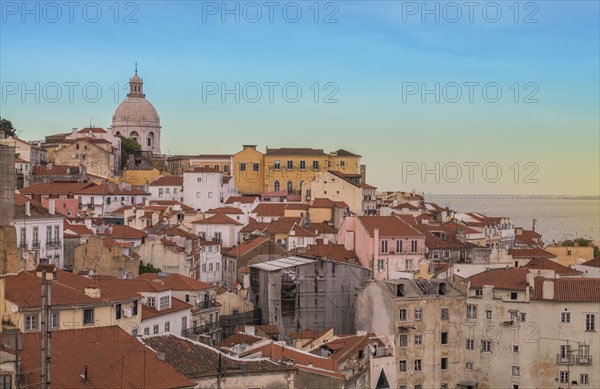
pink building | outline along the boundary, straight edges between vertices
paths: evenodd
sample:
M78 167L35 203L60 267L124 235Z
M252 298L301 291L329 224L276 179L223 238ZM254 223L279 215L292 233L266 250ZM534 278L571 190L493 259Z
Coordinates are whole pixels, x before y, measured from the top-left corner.
M411 278L419 267L419 262L425 259L425 237L421 232L395 216L354 216L345 218L338 232L338 243L343 244L346 249L355 251L361 264L373 271L374 279L381 280L404 278Z
M69 218L78 217L78 200L73 198L59 198L49 199L43 196L41 200L43 207L44 207L50 210L51 214L54 210L54 212L61 214ZM53 210L51 209L53 206Z

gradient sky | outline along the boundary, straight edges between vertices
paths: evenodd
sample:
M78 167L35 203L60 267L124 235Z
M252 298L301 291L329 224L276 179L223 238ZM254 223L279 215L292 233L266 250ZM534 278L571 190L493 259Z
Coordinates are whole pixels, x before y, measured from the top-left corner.
M55 10L43 3L32 2L33 15L25 13L20 2L2 2L0 28L0 77L2 84L1 116L10 119L26 140L89 125L108 128L113 113L125 92L115 96L115 85L125 88L137 60L146 95L161 115L163 153L235 153L244 144L275 147L316 147L328 151L343 148L361 154L368 167L368 181L383 190L416 190L431 193L494 193L600 195L600 80L599 1L558 1L518 2L519 15L515 14L514 1L480 2L474 10L472 23L463 2L427 2L429 9L439 6L439 22L422 12L423 2L379 1L317 2L320 13L315 24L315 1L277 2L271 24L266 6L261 6L262 15L255 24L245 20L256 15L248 2L227 1L231 9L240 4L239 24L231 14L221 21L223 2L179 1L120 2L117 17L113 2L79 2L70 21L66 6L54 24ZM224 83L232 88L237 81L243 86L253 82L299 83L303 95L298 103L286 102L277 88L273 103L268 102L266 86L259 102L236 101L230 94L223 103L220 95L203 97L203 83ZM432 88L436 82L461 84L463 95L456 103L417 94L403 97L403 84L414 83ZM435 170L436 161L442 167L450 162L463 166L462 178L454 183L432 174L402 177L403 166L423 166ZM503 95L497 103L486 102L479 87L470 103L464 82L498 83ZM503 172L498 182L486 182L480 166L496 162ZM80 86L97 82L103 95L92 103L84 99ZM337 85L337 103L323 103L328 81ZM527 161L539 168L534 177L539 182L525 182ZM23 86L31 89L40 82L40 102L35 102L35 94L21 96ZM303 11L299 21L291 24L281 13L286 5L289 20L298 6ZM464 162L479 162L471 183ZM64 83L78 82L72 103ZM62 96L55 101L51 82L61 85ZM535 88L537 103L524 103L525 96ZM310 88L316 81L321 88L318 104ZM103 15L93 24L95 4L99 4ZM496 24L490 21L496 16L494 4L499 4L502 14ZM463 14L455 24L451 22L458 4ZM521 87L517 104L514 100L514 83ZM519 162L520 174L515 184L514 163ZM452 180L456 171L449 164L446 172ZM322 22L333 12L336 23ZM133 11L132 24L124 21ZM15 95L10 92L16 84L19 89ZM87 21L81 14L87 6ZM216 16L206 11L216 8Z

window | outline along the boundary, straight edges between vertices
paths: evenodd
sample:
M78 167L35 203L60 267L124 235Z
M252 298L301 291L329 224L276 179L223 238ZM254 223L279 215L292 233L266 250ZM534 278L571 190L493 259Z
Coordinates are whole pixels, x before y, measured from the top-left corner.
M520 349L519 350L519 345L513 345L512 348L512 352L515 353L519 353Z
M414 389L422 389L422 385L420 384L415 384L414 387Z
M121 318L121 313L122 315L121 308L121 304L116 304L115 306L116 320L122 319Z
M208 198L212 198L213 197L213 193L212 192L208 192Z
M405 263L406 270L412 270L413 268L413 260L411 259L407 259Z
M414 370L417 371L422 371L422 366L421 359L415 359L414 362Z
M440 365L441 369L443 370L447 370L448 368L448 358L444 357L445 358L441 358Z
M182 317L182 330L186 330L187 328L187 317Z
M160 310L169 308L170 304L170 296L166 295L168 296L161 296L159 302L159 308Z
M184 298L184 301L187 303L189 303L190 299L190 295L188 294L186 294Z
M51 226L46 226L46 240L47 244L51 244L52 240L52 230Z
M342 168L346 166L346 164L344 160L341 160L340 163L340 167L342 167Z
M158 334L159 332L159 325L157 324L156 323L153 327L153 334Z
M288 194L291 194L293 191L293 183L292 181L288 181L286 187Z
M422 309L415 309L414 313L415 321L421 321L422 319Z
M402 347L407 347L408 341L408 335L404 334L400 334L402 335L399 335L399 346Z
M492 352L492 345L491 341L487 340L483 340L482 343L482 351L485 352Z
M206 272L206 264L202 264L202 272Z
M406 372L407 370L407 364L406 360L403 360L399 361L399 368L400 372Z
M137 316L138 312L138 302L136 299L132 304L132 316Z
M170 333L170 322L168 321L164 323L164 331L168 333L169 331Z
M518 366L512 366L512 376L520 376L520 367Z
M131 335L132 337L136 337L138 334L138 330L137 328L133 328L131 331Z
M279 192L280 190L280 183L277 179L274 183L274 190L275 192Z
M517 292L511 292L510 295L511 300L517 300L518 294Z
M220 263L217 262L215 265L215 270L218 271L220 270Z
M293 161L291 160L287 160L286 165L287 170L293 170Z
M59 329L60 325L60 317L59 312L52 312L50 322L52 330L53 329Z
M490 310L486 310L486 319L491 320L492 318L492 311Z
M477 316L477 306L475 305L468 305L467 308L467 318L476 318Z
M259 170L259 163L253 163L253 170L254 172L258 172Z
M420 346L422 343L422 335L420 334L415 334L414 338L414 342L416 346Z
M25 318L25 330L28 331L36 331L38 328L38 316L37 314L35 315L26 315Z
M213 263L209 263L209 272L212 272L213 270Z
M588 374L581 374L580 377L580 384L587 384L589 383L589 379Z
M388 251L388 241L386 240L382 240L381 243L381 252L383 253L387 253Z
M448 308L441 308L441 320L448 320L449 318L449 313Z
M84 309L83 314L83 324L86 325L90 325L94 323L94 309L92 308L88 309Z
M147 328L144 328L144 335L148 335L150 334L150 330L149 327L145 327Z
M299 163L299 169L302 170L306 170L306 161L304 160L300 160Z
M155 306L155 297L148 297L148 306L153 307Z
M475 289L475 296L478 297L482 297L483 295L483 290L481 289Z
M382 259L378 259L377 268L378 266L378 271L384 271L385 269L384 260Z
M281 164L279 160L275 160L274 163L274 170L280 170L281 168Z
M471 362L466 362L465 365L465 369L469 369L469 370L473 368L473 363Z
M561 345L560 348L560 354L559 352L561 362L566 362L570 361L571 351L570 345Z
M400 309L399 313L400 315L400 319L401 321L405 321L408 320L407 311L406 309Z
M246 171L246 163L243 163L243 162L239 164L239 170L242 171Z
M319 170L319 161L315 160L313 161L312 162L312 169L315 170Z
M449 387L447 383L443 383L440 385L440 389L448 389L448 387Z
M595 314L586 314L585 319L585 330L588 331L596 331L596 325Z
M396 252L400 253L401 252L403 251L403 244L402 240L397 240L396 243Z
M466 339L466 349L469 350L474 350L474 347L475 343L474 339Z
M571 323L571 312L561 312L561 316L560 317L561 323Z
M196 198L201 198L201 192L197 192L196 194Z
M567 371L560 371L559 376L559 382L562 383L568 383L569 379L569 372Z
M448 344L448 332L442 332L441 335L441 344Z

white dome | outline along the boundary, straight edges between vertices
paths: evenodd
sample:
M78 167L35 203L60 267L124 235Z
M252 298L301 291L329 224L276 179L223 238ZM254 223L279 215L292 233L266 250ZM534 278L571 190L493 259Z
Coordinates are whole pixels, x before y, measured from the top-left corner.
M113 116L113 127L124 126L145 126L149 125L160 126L160 118L154 106L144 97L127 97L117 108Z

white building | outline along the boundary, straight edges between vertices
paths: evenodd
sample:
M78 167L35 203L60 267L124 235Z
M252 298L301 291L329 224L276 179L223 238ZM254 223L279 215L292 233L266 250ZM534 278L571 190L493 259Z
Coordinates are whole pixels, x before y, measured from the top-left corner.
M64 244L63 240L64 218L62 214L55 214L54 201L50 199L48 211L40 204L32 201L19 194L15 198L15 214L13 223L16 230L17 245L21 253L21 257L25 262L27 269L28 265L33 266L37 257L41 259L47 258L53 264L59 268L63 268L64 262Z
M179 202L183 202L183 176L160 176L152 182L148 184L148 192L149 190L151 200L174 200Z
M204 211L219 207L224 204L226 192L229 188L229 183L225 184L222 173L212 168L200 167L193 167L183 173L183 190L184 188L183 202L187 205L197 210Z
M94 186L83 189L74 193L78 200L80 212L90 212L90 216L99 217L112 212L124 206L128 206L140 203L144 203L149 194L140 190L134 189L127 185L123 184L115 184L109 183Z
M596 257L588 261L574 266L575 269L583 273L583 277L590 278L600 278L600 257Z
M232 247L240 243L240 231L243 227L242 223L236 221L223 214L217 214L205 219L193 222L194 231L196 235L203 239L219 243L226 247Z
M200 274L200 281L218 286L222 284L223 276L223 270L221 267L222 259L220 243L211 241L201 240L200 267L201 267Z
M144 335L170 333L181 335L188 329L191 324L192 317L191 312L193 306L173 297L171 289L166 291L154 293L142 292L142 310L141 331L140 335Z

